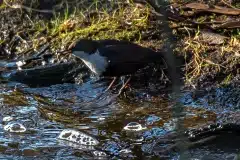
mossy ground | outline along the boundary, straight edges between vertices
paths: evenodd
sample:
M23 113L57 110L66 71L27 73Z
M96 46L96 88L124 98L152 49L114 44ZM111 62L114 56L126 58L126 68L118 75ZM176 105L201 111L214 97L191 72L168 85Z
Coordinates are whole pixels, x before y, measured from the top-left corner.
M142 5L131 2L124 1L101 1L97 0L87 1L66 1L56 0L51 2L47 9L53 10L53 14L37 12L32 10L28 10L20 7L11 8L10 6L21 4L34 8L39 8L45 11L43 1L13 1L5 0L0 7L1 20L0 49L1 53L0 58L2 59L7 57L14 58L20 58L30 56L34 50L39 50L43 45L48 44L51 50L57 57L66 58L66 55L56 54L68 48L72 43L81 38L104 39L110 39L129 40L144 46L157 50L163 47L167 39L161 21L157 19L150 5ZM198 27L192 27L180 22L169 21L170 26L173 30L174 35L177 42L176 48L174 48L174 52L179 55L185 57L185 64L183 68L185 72L185 83L192 86L201 86L202 83L208 81L217 81L223 84L230 83L235 77L239 76L239 66L240 60L239 56L240 44L240 29L228 29L218 30L216 34L222 34L228 38L223 43L211 45L206 40L200 37L204 30ZM208 14L189 18L199 22L203 22L208 19L213 20L217 18L224 19L224 15L220 16L215 14ZM185 2L175 1L170 2L180 4ZM233 3L234 7L238 7L239 3ZM216 3L213 0L212 4Z

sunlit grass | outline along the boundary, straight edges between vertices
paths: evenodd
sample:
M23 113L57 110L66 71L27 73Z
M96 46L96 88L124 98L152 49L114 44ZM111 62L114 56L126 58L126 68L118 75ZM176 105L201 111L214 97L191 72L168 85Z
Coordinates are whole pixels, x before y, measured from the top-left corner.
M48 39L51 39L51 45L53 49L56 49L64 46L65 47L74 41L81 38L102 39L108 39L129 40L139 42L141 38L142 31L144 31L150 26L149 21L149 7L139 7L131 3L127 5L125 4L112 4L115 5L113 10L106 9L100 3L94 2L86 9L78 9L74 8L70 14L69 8L65 8L64 15L57 14L48 22L43 22L39 21L35 23L36 34L32 37L39 38L39 33L46 29Z
M57 12L55 11L51 19L37 19L38 13L30 12L25 12L29 19L30 27L20 31L22 32L18 36L27 41L27 45L22 42L21 40L19 48L23 48L22 50L18 50L19 54L23 53L25 48L23 46L36 49L37 51L43 44L47 44L50 46L52 53L56 53L60 50L65 50L74 42L82 38L97 39L110 39L127 40L135 42L146 47L150 47L155 49L160 46L160 43L164 45L165 40L162 35L164 31L156 22L152 13L152 9L149 5L140 6L133 3L128 3L125 1L113 1L85 0L87 1L72 2L62 1L63 6L62 10ZM172 26L179 25L186 33L177 32L175 34L178 39L183 42L180 47L176 48L175 50L185 57L192 57L185 62L185 79L187 83L194 83L195 80L204 75L214 71L220 72L238 63L237 56L234 56L240 43L240 29L220 29L216 30L216 33L225 35L230 38L226 43L214 46L215 48L207 43L203 43L199 38L202 30L190 26L191 34L186 29L188 26L181 22L174 22ZM195 21L201 23L211 19L215 20L216 16L215 14L210 14L198 17ZM217 56L223 59L215 62L210 55L213 49L217 52ZM153 36L153 39L146 37L148 31L158 34ZM31 1L31 7L37 7L39 0ZM0 8L7 7L3 2ZM225 19L228 17L223 15L221 19ZM21 16L23 12L16 12ZM224 54L230 53L229 57ZM21 9L16 9L14 10L18 11ZM141 37L145 37L144 41ZM3 39L0 43L4 43ZM226 68L225 64L229 64ZM186 2L185 0L180 2Z
M185 53L185 57L189 56L190 52L192 57L191 57L190 61L186 62L185 67L185 80L187 84L193 84L195 80L204 75L217 73L225 73L225 71L230 70L229 66L226 66L226 64L230 65L232 64L233 65L237 64L240 59L235 56L236 48L240 48L240 42L238 38L236 38L236 35L230 37L230 40L220 45L215 45L212 46L207 43L205 43L199 39L199 34L200 36L201 32L199 29L195 34L194 36L190 36L184 40L184 46L185 46L182 51ZM223 81L222 83L225 84L229 82L231 78L232 74L229 74ZM217 61L218 63L214 62L215 60L216 59L224 59L224 61ZM232 56L227 56L225 55L226 53ZM215 49L215 52L211 51ZM220 62L222 64L217 64Z

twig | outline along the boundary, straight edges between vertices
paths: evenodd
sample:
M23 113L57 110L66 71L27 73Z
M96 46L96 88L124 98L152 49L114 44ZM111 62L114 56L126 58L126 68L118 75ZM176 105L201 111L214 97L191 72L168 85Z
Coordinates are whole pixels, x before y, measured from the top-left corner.
M224 1L226 0L221 0L221 2L225 4L227 6L234 9L240 10L239 8L237 8L226 2Z

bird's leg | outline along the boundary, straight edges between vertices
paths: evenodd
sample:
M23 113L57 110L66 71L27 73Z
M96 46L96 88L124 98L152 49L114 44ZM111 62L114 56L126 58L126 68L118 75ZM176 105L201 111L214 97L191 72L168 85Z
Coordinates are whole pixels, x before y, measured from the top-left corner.
M91 99L88 103L92 104L90 103L98 100L112 87L117 78L118 77L114 77L114 78L106 90L104 91L92 100ZM117 95L116 96L116 97L120 95L121 94L123 90L129 82L131 80L131 76L126 80L128 81L124 82L124 79L121 78L122 84L122 86L119 91ZM119 85L118 83L117 85Z
M123 90L127 85L131 79L131 75L124 84L124 80L122 80L123 84L119 91L118 95L120 95L121 94Z
M101 93L96 97L92 100L90 102L94 100L99 100L97 99L101 98L101 96L103 96L113 85L117 78L118 77L114 77L112 81L106 90Z
M112 87L116 88L124 83L124 79L121 78L121 81L119 82L115 85Z
M113 85L117 78L118 77L114 77L112 81L108 87L105 91L105 92L109 90Z
M104 90L104 92L108 91L111 87L112 88L113 85L117 78L118 77L111 77L112 81L111 82L107 88L108 89ZM93 82L91 82L95 84L98 83L100 83L104 81L103 78L101 78ZM107 79L109 77L104 77L104 79ZM103 85L99 85L99 84L98 84L97 88L98 87Z

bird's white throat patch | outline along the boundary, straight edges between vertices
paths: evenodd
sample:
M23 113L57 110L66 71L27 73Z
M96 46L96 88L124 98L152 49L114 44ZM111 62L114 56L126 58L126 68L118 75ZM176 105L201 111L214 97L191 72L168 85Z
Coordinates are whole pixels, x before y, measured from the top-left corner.
M88 67L91 71L98 75L101 75L106 69L108 65L108 61L106 57L100 55L98 49L95 53L91 54L86 53L82 51L74 51L73 54L74 55L80 58Z

